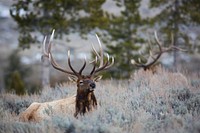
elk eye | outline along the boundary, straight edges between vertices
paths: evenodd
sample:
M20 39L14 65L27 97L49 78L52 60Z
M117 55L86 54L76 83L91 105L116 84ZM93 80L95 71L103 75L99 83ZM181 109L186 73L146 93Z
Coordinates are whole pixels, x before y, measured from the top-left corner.
M83 81L80 81L79 84L82 85L83 85Z

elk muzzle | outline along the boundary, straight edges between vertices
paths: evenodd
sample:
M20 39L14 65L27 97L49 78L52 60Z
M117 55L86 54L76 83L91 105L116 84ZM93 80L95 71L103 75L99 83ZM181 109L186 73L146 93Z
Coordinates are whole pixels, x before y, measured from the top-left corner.
M96 89L96 84L94 83L90 83L89 86L89 88L90 86L89 91L94 91L95 87Z

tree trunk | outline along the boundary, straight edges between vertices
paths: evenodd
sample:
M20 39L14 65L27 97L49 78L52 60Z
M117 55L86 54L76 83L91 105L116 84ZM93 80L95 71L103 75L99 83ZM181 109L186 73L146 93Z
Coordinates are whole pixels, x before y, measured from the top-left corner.
M42 65L42 87L49 86L50 86L50 68L49 59L46 57L44 57ZM45 9L43 9L44 16L42 17L47 18L49 17L49 14L47 10ZM48 29L51 27L45 26L45 27L45 32L48 32ZM47 40L49 40L49 38L47 35ZM49 33L47 33L43 35L45 35L45 36ZM42 51L43 53L46 48ZM47 0L46 1L47 3Z
M4 72L1 68L0 71L0 93L4 93L5 91L4 77Z
M49 62L48 60L45 56L42 64L42 85L43 87L51 85L50 84L50 73L49 68L50 70L49 65L50 67Z
M175 5L174 14L174 28L173 26L174 30L174 44L172 45L177 46L178 46L178 40L177 42L178 36L178 32L179 31L178 27L179 29L178 25L179 21L178 23L179 19L178 17L179 15L179 11L178 7L179 9L179 4L178 0L175 0L175 4L174 7ZM177 71L178 56L178 54L176 50L174 50L173 52L174 64L173 62L174 68L174 70Z

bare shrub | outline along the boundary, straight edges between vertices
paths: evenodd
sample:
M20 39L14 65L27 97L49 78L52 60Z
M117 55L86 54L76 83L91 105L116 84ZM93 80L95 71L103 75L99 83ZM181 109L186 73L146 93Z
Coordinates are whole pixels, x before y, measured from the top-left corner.
M39 123L23 123L18 121L18 116L11 113L7 107L0 110L0 116L4 118L0 120L0 132L10 132L14 131L22 133L27 132L68 132L81 132L85 133L104 132L108 133L121 132L164 132L176 133L177 132L185 133L192 132L197 133L199 132L200 106L200 94L199 89L196 88L194 92L190 83L184 75L170 72L164 69L160 68L157 73L152 74L150 71L139 71L135 73L134 78L130 79L129 82L112 80L104 81L97 83L97 89L94 93L99 100L99 107L93 112L86 113L86 115L78 118L79 119L74 118L72 114L62 113L50 116L50 118L42 121ZM39 102L44 102L64 98L75 94L75 86L67 83L62 86L57 86L54 88L44 88L40 95L26 95L21 97L9 94L2 95L0 104L3 108L4 102L14 99L13 105L27 100L30 103L34 101Z

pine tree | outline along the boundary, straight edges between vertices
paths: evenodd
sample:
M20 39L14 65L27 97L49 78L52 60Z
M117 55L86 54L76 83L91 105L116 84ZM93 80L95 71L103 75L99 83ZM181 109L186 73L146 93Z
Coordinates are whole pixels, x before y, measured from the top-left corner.
M106 20L104 17L101 7L105 0L101 0L95 1L91 0L87 1L73 0L55 0L51 1L47 0L41 0L43 1L37 0L33 1L29 0L22 0L24 1L19 1L12 5L10 9L10 13L13 19L17 22L19 31L20 32L19 39L19 46L24 49L26 48L30 48L31 44L35 44L33 43L39 42L39 37L46 35L52 32L52 29L56 29L56 37L62 37L64 33L67 35L71 33L80 33L83 37L87 34L92 30L100 25L104 24Z
M17 95L18 94L20 95L25 94L26 90L25 85L25 81L24 83L26 76L28 76L29 75L31 70L29 69L31 68L26 67L22 64L20 60L20 56L18 54L19 51L18 50L14 50L12 54L9 56L8 61L9 61L8 64L8 68L7 66L4 70L6 74L4 78L5 80L5 84L7 92L8 91L15 91Z
M41 1L35 0L37 1L24 0L26 1L19 1L11 7L11 14L14 19L18 24L20 32L19 43L21 48L29 48L31 43L38 41L37 35L32 33L37 33L41 36L51 32L53 28L56 29L56 37L62 37L63 34L78 33L85 39L89 33L98 32L97 34L101 36L104 43L109 44L114 41L114 45L107 45L107 52L115 57L116 62L113 68L110 72L112 77L119 78L129 78L134 68L129 61L138 57L138 50L141 46L139 44L145 42L142 38L138 33L139 29L144 23L140 16L138 9L140 6L140 0L134 0L130 1L126 0L123 1L119 0L115 0L116 4L119 8L123 7L120 15L114 15L107 12L102 9L102 6L105 2L105 0L99 0L95 1L91 0L87 1L61 0L49 1L45 0ZM19 12L24 9L25 13L23 15Z
M24 83L21 78L19 71L13 71L15 72L11 73L10 82L9 86L8 91L13 91L18 95L24 95L26 92Z
M121 15L120 16L116 16L112 15L110 17L109 27L107 30L110 38L110 42L115 42L115 44L113 45L108 45L107 48L107 52L114 56L116 61L114 67L111 71L111 76L117 78L129 78L134 68L131 64L130 60L138 58L138 50L140 49L140 45L136 45L144 42L144 40L139 36L138 31L139 27L141 27L143 22L140 16L138 9L140 5L140 1L138 0L128 1L124 0L126 1L116 1L116 3L119 7L123 5L125 9L121 11ZM104 40L105 42L109 40L109 38L105 38Z

